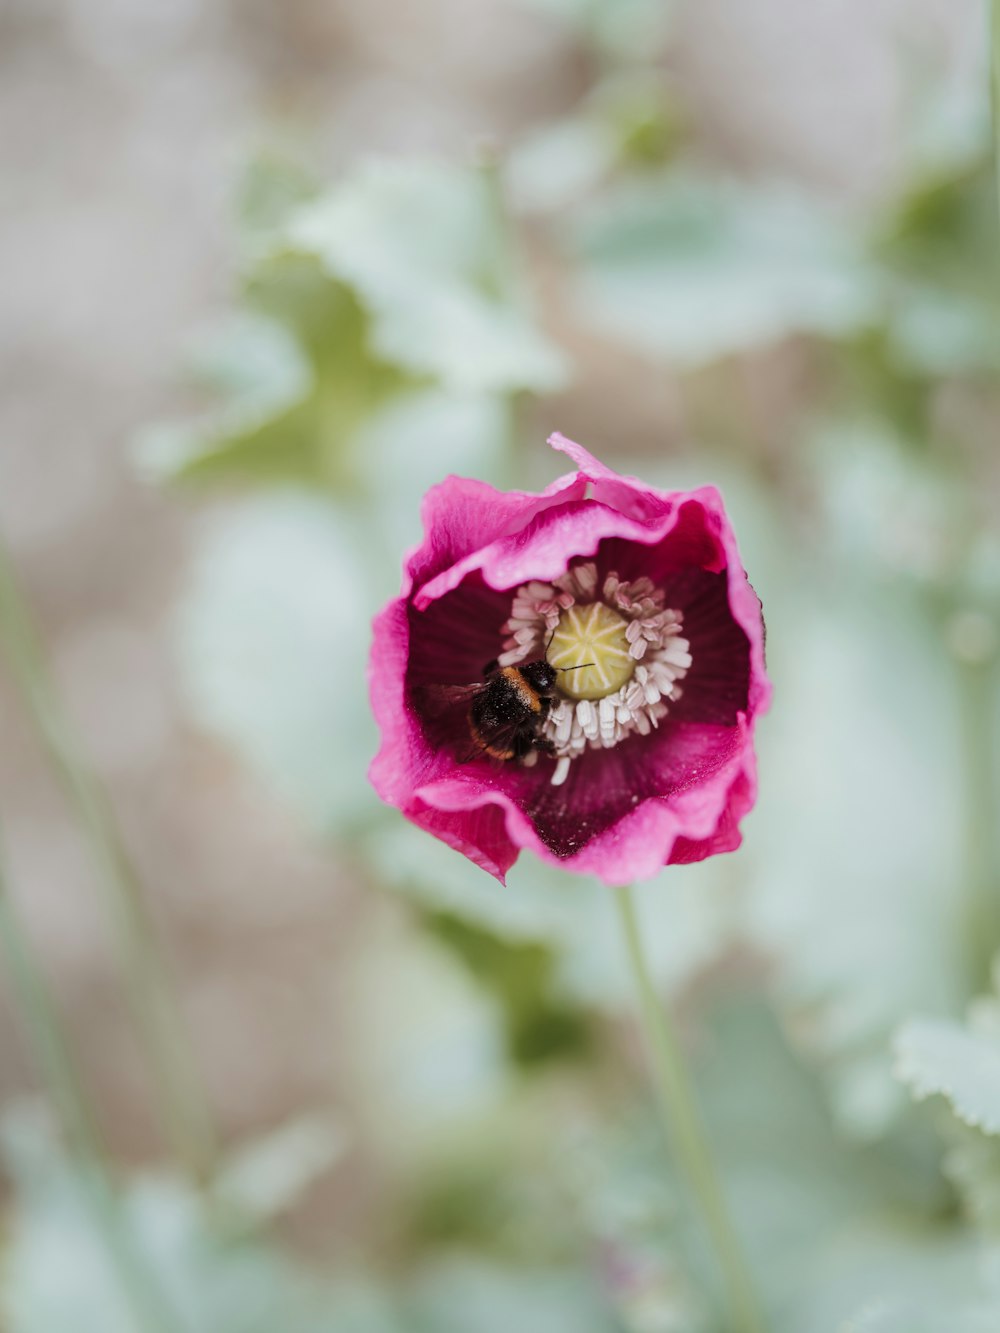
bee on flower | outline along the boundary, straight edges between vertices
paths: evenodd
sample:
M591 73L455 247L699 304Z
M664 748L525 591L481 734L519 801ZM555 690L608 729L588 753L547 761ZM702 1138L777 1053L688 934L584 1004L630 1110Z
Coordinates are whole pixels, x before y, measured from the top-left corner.
M711 487L670 494L617 474L560 434L549 440L578 466L538 495L498 491L480 482L451 477L427 493L423 508L425 539L407 558L402 592L376 619L369 673L372 701L383 739L369 776L382 798L501 880L523 848L561 866L617 885L652 876L667 863L697 860L740 845L739 821L756 799L753 723L769 700L761 606L744 572L720 495Z

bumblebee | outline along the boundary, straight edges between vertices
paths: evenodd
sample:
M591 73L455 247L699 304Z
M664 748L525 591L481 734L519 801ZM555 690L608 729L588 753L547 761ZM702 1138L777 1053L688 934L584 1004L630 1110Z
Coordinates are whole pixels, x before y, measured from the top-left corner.
M494 760L503 761L523 758L533 750L554 753L553 743L541 733L541 727L547 717L556 693L556 677L563 671L580 669L590 663L570 668L555 668L544 657L521 664L500 667L495 660L485 665L483 682L465 686L440 687L433 692L440 706L468 702L467 723L473 747L470 758L485 755Z
M540 728L548 714L555 691L557 670L543 658L528 663L499 668L494 662L487 667L485 683L472 696L468 713L469 730L474 745L486 755L499 760L524 758L533 748L551 753L554 748L551 741L540 734Z

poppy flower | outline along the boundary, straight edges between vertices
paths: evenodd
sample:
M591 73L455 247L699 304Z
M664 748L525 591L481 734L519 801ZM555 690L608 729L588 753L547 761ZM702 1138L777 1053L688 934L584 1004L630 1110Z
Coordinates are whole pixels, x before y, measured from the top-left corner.
M619 885L652 876L666 864L695 861L740 845L739 822L756 800L753 722L769 701L761 606L747 579L720 495L713 487L665 493L604 466L578 445L557 434L549 441L578 467L540 493L500 492L479 481L450 477L429 491L423 503L424 541L406 557L402 592L376 617L369 673L373 709L383 737L369 777L383 800L501 880L523 848L551 863ZM518 693L522 724L492 745L482 693L500 670L545 661L552 667L539 677L545 696L529 717L533 690Z

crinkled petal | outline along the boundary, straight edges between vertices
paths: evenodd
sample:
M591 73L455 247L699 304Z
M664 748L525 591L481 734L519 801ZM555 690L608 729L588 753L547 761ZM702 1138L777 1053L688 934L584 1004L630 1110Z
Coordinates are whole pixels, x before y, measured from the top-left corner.
M404 807L416 785L451 771L455 761L447 753L429 744L417 717L406 701L406 665L409 648L409 629L406 599L400 598L390 603L375 619L373 642L368 671L369 687L374 715L381 732L382 744L369 769L369 778L379 795L388 803Z
M493 589L512 589L532 579L550 581L564 573L571 558L593 556L602 541L614 538L644 546L658 545L673 531L677 536L671 559L677 569L689 565L717 571L726 568L726 553L718 534L712 510L705 510L698 491L674 499L654 515L639 520L594 499L560 503L534 515L528 525L514 534L505 534L467 556L422 585L413 598L418 609L423 609L458 586L472 574L478 574Z
M638 520L656 520L669 510L677 497L648 485L637 478L615 472L595 458L582 446L557 432L549 436L548 443L555 449L568 455L578 467L580 475L586 478L591 487L591 496L599 502L607 504L622 513Z
M538 832L533 821L507 792L472 772L444 777L423 785L416 793L420 805L457 817L450 828L470 843L484 808L493 807L503 812L507 838L515 849L527 849L549 863L576 873L593 875L608 884L618 886L655 876L669 862L692 861L739 846L738 818L752 805L756 792L755 770L747 725L741 720L721 762L712 763L696 784L688 781L664 796L649 796L605 831L586 841L578 852L570 855L556 854ZM703 755L705 736L686 738L685 746ZM679 769L685 756L679 752L674 759ZM472 857L483 866L483 857ZM493 871L502 882L504 874Z
M522 492L501 492L484 482L451 476L428 491L420 507L425 539L405 557L404 596L413 588L417 589L481 547L504 536L512 537L529 525L535 516L551 506L573 499L582 499L586 492L587 479L579 472L558 478L540 495Z
M402 812L415 824L444 841L503 883L507 872L518 857L520 848L507 833L504 811L496 804L488 803L469 809L452 810L434 806L416 798Z

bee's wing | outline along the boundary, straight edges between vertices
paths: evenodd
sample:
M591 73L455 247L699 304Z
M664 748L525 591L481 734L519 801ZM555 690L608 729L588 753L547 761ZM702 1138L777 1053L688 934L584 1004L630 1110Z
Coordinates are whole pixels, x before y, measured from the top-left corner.
M459 756L459 763L467 763L477 760L484 760L493 766L499 766L506 762L523 734L522 724L512 720L490 728L488 732L471 736L467 747Z
M422 708L431 716L438 716L451 708L469 703L483 688L482 682L463 685L427 685L416 687L414 693Z
M459 754L459 763L467 763L476 760L485 760L494 765L506 762L500 755L491 753L487 748L501 752L513 750L523 732L523 722L515 719L490 727L485 735L478 739L466 732L467 747ZM425 685L414 688L415 699L428 717L438 718L452 710L466 707L487 688L481 681L465 685Z

